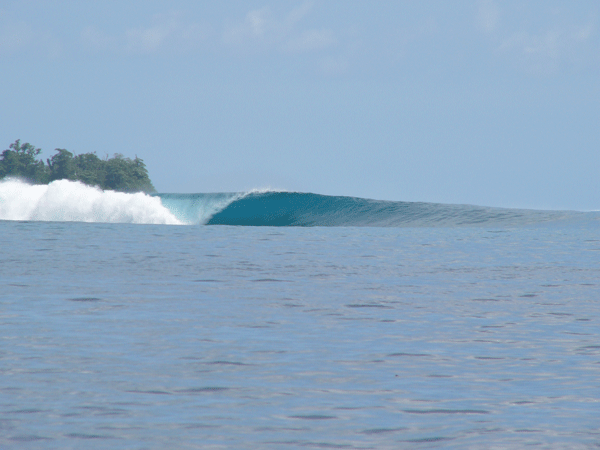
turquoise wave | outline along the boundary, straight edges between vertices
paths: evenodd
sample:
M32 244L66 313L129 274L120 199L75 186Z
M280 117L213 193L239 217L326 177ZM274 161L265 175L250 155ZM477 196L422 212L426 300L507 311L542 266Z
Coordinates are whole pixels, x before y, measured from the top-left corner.
M543 222L597 218L598 214L563 211L544 211L416 202L382 201L362 198L339 196L331 196L309 193L267 191L269 192L194 194L157 194L163 203L177 218L186 223L213 225L257 226L362 226L385 227L437 227L460 226L519 226Z
M404 227L517 226L555 221L600 224L598 211L592 213L511 209L415 202L385 201L343 196L330 196L310 193L266 191L254 191L238 193L158 194L151 196L141 193L129 194L102 190L69 180L57 180L47 185L31 185L19 180L0 180L0 220L37 221L73 221L106 223L234 225L239 226L338 226Z

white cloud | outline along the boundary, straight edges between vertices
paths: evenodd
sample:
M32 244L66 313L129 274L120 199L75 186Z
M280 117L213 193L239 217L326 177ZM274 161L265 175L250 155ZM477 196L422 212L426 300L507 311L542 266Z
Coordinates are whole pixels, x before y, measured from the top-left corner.
M334 57L328 57L323 60L321 66L322 71L327 75L339 75L344 73L347 71L349 64L348 57L344 55Z
M545 32L543 35L537 36L532 36L527 39L523 48L523 52L526 54L539 54L554 59L560 58L561 48L564 44L564 41L560 31L553 30Z
M264 35L266 27L268 23L267 16L269 14L269 10L265 8L265 9L251 11L247 14L246 18L246 22L252 35L259 36Z
M182 14L175 12L169 14L155 15L150 26L132 27L120 33L114 34L108 34L94 26L85 27L81 32L80 38L84 48L95 51L109 51L144 54L151 54L165 49L174 50L189 50L206 41L211 34L211 30L209 26L191 23L187 23L181 18Z
M209 38L213 35L213 29L211 25L205 23L201 24L195 23L190 25L181 26L177 32L177 36L181 48L192 48L207 42Z
M223 35L223 39L226 44L235 45L242 45L250 41L260 42L266 39L273 39L272 36L276 30L276 22L271 16L270 8L265 8L249 11L246 15L244 21L240 24L226 27Z
M596 57L590 57L595 51L589 44L596 39L594 15L580 16L578 20L568 16L568 11L550 7L529 12L529 15L536 13L536 21L532 21L531 17L523 16L523 10L515 9L504 13L502 26L500 26L498 9L492 0L482 0L479 4L479 13L476 21L479 28L488 34L497 55L502 55L519 64L528 72L539 73L553 73L565 64L587 65ZM532 23L536 23L536 29L531 28Z
M81 39L84 45L84 47L96 50L107 50L114 46L116 39L93 26L88 26L82 30L81 35Z
M500 14L499 9L494 0L481 0L479 3L479 7L477 16L476 21L478 28L487 33L491 33L495 31L498 27L500 19Z
M302 20L303 18L309 14L313 7L314 3L313 1L306 1L298 7L293 9L288 15L285 20L288 26L294 26L298 22Z
M517 32L506 38L500 44L499 49L503 51L513 50L514 49L524 55L537 55L546 56L550 58L558 58L560 54L560 47L562 43L561 33L557 31L548 31L541 35L531 35L525 32Z
M589 41L594 37L593 26L567 29L556 27L544 30L536 34L523 31L515 32L501 39L498 48L500 52L518 59L523 63L528 72L549 73L558 70L560 66L567 64L574 64L578 66L585 66L598 60L596 56L590 57Z
M8 21L0 24L0 54L12 54L24 49L25 48L34 41L34 33L30 26L24 22L12 23Z
M591 22L586 25L578 28L573 34L574 39L581 42L585 42L589 40L593 35L595 30L595 25Z
M332 29L310 27L308 19L313 8L314 1L305 1L287 12L275 14L269 7L250 10L239 21L226 24L222 30L220 45L227 47L251 52L299 53L322 52L339 46L338 37ZM181 12L172 12L168 14L155 15L148 23L109 34L93 25L83 28L79 35L83 48L89 51L109 51L118 53L151 54L159 52L176 50L187 51L203 46L212 48L220 43L212 39L216 35L211 25L188 23Z
M284 49L291 52L304 52L325 49L337 45L337 40L333 31L329 29L323 29L321 30L307 30L303 32L297 37L291 39L284 45Z
M285 14L276 14L268 7L252 10L246 13L243 19L226 25L222 37L222 43L227 47L249 53L257 53L286 54L292 56L303 54L310 55L308 59L304 60L304 64L323 74L335 76L346 72L349 66L349 42L342 42L334 30L326 27L316 28L311 26L310 14L313 10L314 1L306 1Z
M537 35L533 35L526 32L516 32L501 41L499 48L500 51L508 54L515 54L517 58L523 62L527 71L541 73L546 73L555 71L560 63L560 58L565 46L564 37L559 31L553 30Z
M169 37L173 35L178 28L178 22L174 16L166 18L158 16L155 20L157 22L154 26L146 27L131 28L126 31L126 50L135 53L150 53L159 49Z
M56 59L62 57L65 51L62 41L50 32L44 29L34 28L26 22L22 21L15 21L6 14L0 14L0 55L12 55L32 52L39 56L45 57L51 59Z
M276 17L268 7L249 11L242 22L227 26L223 34L223 41L226 45L257 49L268 49L294 53L316 51L335 46L338 41L332 29L302 29L301 24L307 17L313 8L314 2L308 0L281 17Z

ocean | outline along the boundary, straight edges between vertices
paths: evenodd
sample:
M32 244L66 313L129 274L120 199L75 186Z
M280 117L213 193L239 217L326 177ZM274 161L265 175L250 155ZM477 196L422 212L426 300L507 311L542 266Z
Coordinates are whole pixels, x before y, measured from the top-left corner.
M267 190L235 193L145 195L104 192L66 180L39 187L12 180L0 182L0 449L295 449L318 448L365 449L496 448L587 449L600 448L600 212L542 211L388 201Z

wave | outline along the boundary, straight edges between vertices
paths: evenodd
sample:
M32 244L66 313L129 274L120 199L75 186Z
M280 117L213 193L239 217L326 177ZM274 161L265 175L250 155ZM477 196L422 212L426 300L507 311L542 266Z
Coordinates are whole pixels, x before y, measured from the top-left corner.
M354 226L399 227L516 226L556 221L598 219L600 214L562 211L543 211L415 202L381 201L362 198L264 190L238 193L161 194L147 195L142 193L130 194L102 190L76 182L65 180L54 181L48 185L31 185L16 179L0 180L0 220L45 221L69 221L148 224L266 226Z
M397 227L517 226L556 221L578 221L600 218L599 214L568 211L547 211L414 202L385 201L343 196L330 196L310 193L288 192L265 190L254 190L245 193L179 194L156 194L162 201L182 222L192 224L246 226L352 226Z
M584 213L557 211L543 211L429 203L414 202L385 201L343 196L330 196L308 193L286 192L260 192L246 194L229 202L226 206L210 216L205 224L212 225L268 226L362 226L385 227L440 227L463 226L521 226L536 223L590 217Z

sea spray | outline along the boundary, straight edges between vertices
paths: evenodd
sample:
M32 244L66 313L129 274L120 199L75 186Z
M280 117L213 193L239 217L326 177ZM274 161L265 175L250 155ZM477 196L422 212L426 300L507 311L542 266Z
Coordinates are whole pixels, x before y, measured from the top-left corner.
M66 221L145 224L183 224L170 210L163 206L159 198L150 196L143 193L125 193L110 191L106 191L77 182L66 180L58 180L46 185L32 185L16 179L5 179L0 182L0 220L43 221Z

